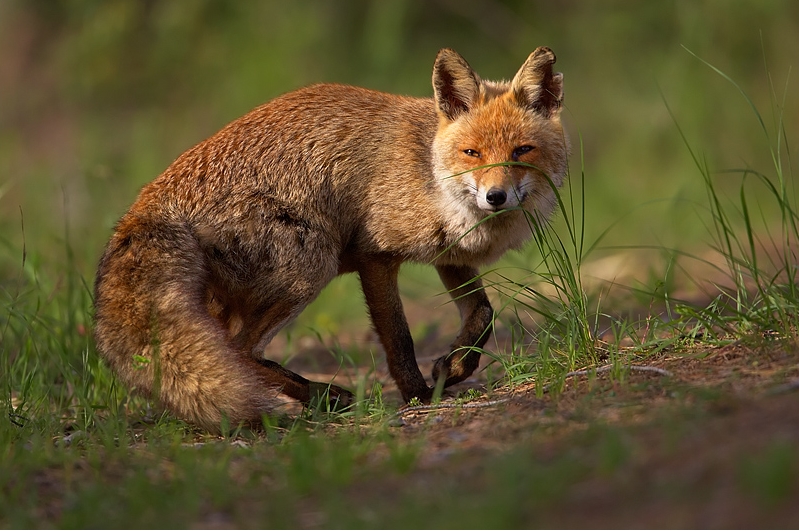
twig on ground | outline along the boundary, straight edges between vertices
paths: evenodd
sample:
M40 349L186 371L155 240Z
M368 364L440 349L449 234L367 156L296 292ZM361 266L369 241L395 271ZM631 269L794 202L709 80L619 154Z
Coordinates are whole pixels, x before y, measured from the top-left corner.
M496 406L510 401L512 397L498 399L482 402L456 403L452 402L412 406L407 406L397 411L393 416L401 417L407 413L419 411L434 411L444 409L475 409ZM673 376L671 372L664 369L652 366L630 365L620 367L624 369L641 372L650 372L669 377ZM576 376L584 376L592 374L599 374L611 371L613 368L612 364L594 369L587 369L570 372L564 375L564 379ZM547 384L543 389L544 393L548 392L552 384Z
M631 365L627 366L623 366L620 368L632 371L645 372L652 372L663 376L670 377L674 375L671 372L664 369L652 366ZM586 376L592 374L599 374L611 371L613 368L612 364L594 369L587 369L569 372L564 377L564 379L574 376ZM543 392L547 392L551 388L552 384L548 384L543 388Z
M414 406L407 406L402 408L395 413L395 415L402 415L409 412L420 411L431 411L443 409L453 409L457 408L474 409L493 406L508 402L512 398L508 397L509 398L498 399L485 402L475 403L477 402L462 403L448 402L446 403L430 404Z

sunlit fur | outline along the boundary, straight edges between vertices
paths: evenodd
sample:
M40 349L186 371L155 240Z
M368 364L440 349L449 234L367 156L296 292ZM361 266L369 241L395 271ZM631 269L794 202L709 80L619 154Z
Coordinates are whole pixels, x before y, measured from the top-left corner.
M344 388L309 381L263 358L265 347L277 332L301 312L336 275L357 272L369 312L386 354L386 363L404 399L430 399L432 391L419 370L396 282L400 264L410 260L434 265L462 316L462 327L448 351L436 361L432 377L450 385L465 379L477 368L479 350L486 342L493 313L476 268L519 246L532 235L524 211L543 220L553 211L554 197L548 178L558 187L566 174L567 144L559 120L563 77L551 71L555 58L548 48L538 48L509 83L483 82L455 51L441 50L433 67L434 98L409 98L343 85L316 85L288 93L260 106L185 152L142 192L117 224L99 263L95 287L97 349L124 383L156 398L179 417L216 432L223 423L255 423L281 403L280 394L305 402L326 391L341 406L353 398ZM513 150L521 145L536 146L517 160L534 166L479 167L488 164L513 162ZM507 203L487 208L486 194L494 186L506 191ZM468 149L478 151L480 159L464 154Z
M442 193L441 209L447 212L447 225L451 231L464 233L475 226L459 244L482 255L484 263L494 261L507 250L519 248L531 236L530 223L518 206L543 221L552 213L556 203L554 187L561 187L567 172L568 144L560 120L559 107L546 116L529 108L524 101L519 101L516 90L523 81L528 60L512 82L482 82L478 84L469 111L453 118L442 115L433 146L433 172ZM500 209L488 204L485 194L494 187L506 191L507 201ZM533 146L532 150L513 160L513 150L521 146ZM496 210L510 210L485 224L477 225ZM467 155L466 149L479 153L479 158Z

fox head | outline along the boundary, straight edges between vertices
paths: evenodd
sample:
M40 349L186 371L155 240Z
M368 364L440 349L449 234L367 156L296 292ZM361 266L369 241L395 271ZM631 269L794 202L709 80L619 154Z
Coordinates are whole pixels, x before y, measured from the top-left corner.
M538 47L528 58L510 83L483 81L459 54L449 49L441 50L436 59L433 72L434 95L439 124L433 145L433 166L436 179L444 191L447 201L469 220L476 222L491 213L520 206L532 213L545 218L554 209L555 195L553 188L561 185L567 171L568 143L560 121L563 92L563 75L552 71L556 58L550 48Z

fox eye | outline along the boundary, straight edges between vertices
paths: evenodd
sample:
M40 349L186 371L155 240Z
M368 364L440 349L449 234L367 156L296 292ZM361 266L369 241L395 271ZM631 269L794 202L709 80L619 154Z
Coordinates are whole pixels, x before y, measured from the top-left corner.
M481 154L477 151L473 149L466 149L462 151L464 152L463 153L467 155L467 156L479 158Z
M529 152L536 148L530 145L524 145L515 148L512 153L512 160L518 160L520 156Z

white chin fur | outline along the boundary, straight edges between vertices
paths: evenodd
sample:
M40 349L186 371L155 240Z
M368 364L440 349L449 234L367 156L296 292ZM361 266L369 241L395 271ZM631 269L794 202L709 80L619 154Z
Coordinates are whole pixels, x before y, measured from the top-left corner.
M524 191L529 184L522 183L519 187L509 189L507 200L499 209L488 204L484 197L488 189L478 191L475 181L471 174L465 174L456 179L445 171L436 171L436 176L441 192L439 205L441 209L445 229L450 239L455 241L452 255L457 263L476 265L490 263L496 260L508 250L520 248L532 235L527 217L518 215L500 216L494 223L482 224L486 217L500 210L509 209L519 205L526 195Z
M438 179L447 198L448 206L447 210L457 210L462 222L475 224L481 217L481 212L485 215L495 212L516 207L523 201L525 195L523 190L529 178L525 178L518 188L505 189L507 198L504 204L497 206L489 204L485 197L491 187L479 188L471 172L462 174L459 180L447 172L436 172ZM475 202L469 205L468 197Z

